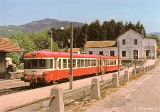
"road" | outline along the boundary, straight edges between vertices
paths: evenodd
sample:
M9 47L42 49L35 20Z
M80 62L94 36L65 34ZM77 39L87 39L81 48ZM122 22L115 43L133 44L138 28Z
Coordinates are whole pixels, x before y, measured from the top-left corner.
M101 112L160 112L160 85L160 62L156 67L156 69L154 69L148 72L147 73L136 80L133 80L123 87L119 87L117 91L112 93L111 94L106 96L105 98L98 101L89 106L85 106L79 109L82 111L82 110L85 112L99 112L97 111L101 110Z

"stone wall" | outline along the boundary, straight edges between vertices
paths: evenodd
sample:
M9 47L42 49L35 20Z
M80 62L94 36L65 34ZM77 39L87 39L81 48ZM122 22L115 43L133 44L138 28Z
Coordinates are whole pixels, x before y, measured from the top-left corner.
M4 52L0 52L0 78L5 78L6 76L6 62L5 57L6 53Z

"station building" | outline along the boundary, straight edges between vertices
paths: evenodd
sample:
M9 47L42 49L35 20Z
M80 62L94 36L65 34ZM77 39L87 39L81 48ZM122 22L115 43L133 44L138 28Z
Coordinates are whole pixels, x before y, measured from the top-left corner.
M118 53L119 53L119 54L122 59L123 60L127 60L131 61L134 59L144 60L145 59L153 59L157 58L157 40L155 39L146 38L142 35L130 29L126 32L118 37L117 40L98 41L87 41L84 47L84 51L88 54L96 54L105 55L114 56L118 56ZM119 52L118 51L118 47L119 48Z

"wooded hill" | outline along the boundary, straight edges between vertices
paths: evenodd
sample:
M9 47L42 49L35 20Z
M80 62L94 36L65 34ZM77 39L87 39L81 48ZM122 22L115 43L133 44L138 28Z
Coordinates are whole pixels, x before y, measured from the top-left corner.
M58 29L62 27L70 26L71 23L68 21L58 21L60 20L46 18L46 19L35 21L28 23L27 23L23 25L16 26L14 25L4 26L0 26L0 36L6 37L10 37L12 35L16 34L17 31L20 31L24 33L28 32L32 30L36 31L47 30L51 29L53 27L56 29ZM77 22L73 22L75 27L79 27L78 26L80 27L84 25L84 23Z

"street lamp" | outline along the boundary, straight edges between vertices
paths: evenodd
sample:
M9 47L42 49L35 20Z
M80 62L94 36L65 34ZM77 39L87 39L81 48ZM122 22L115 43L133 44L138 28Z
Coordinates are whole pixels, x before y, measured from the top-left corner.
M52 45L53 37L53 33L52 29L48 31L47 32L51 38L51 44L50 42L51 46L50 44L51 48L50 48L52 52Z

